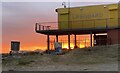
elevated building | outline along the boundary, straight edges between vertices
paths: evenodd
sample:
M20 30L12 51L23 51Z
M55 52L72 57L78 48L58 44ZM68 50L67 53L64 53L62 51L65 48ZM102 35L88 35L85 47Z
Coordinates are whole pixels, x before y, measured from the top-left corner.
M55 10L58 14L58 29L51 29L52 26L42 26L42 24L36 23L36 27L35 29L37 33L39 33L47 35L48 49L48 51L50 47L49 46L49 36L52 35L56 35L56 42L58 42L58 36L61 35L68 35L68 45L70 50L70 35L73 34L75 35L75 40L74 38L75 43L75 47L77 46L76 43L76 35L83 34L90 34L90 39L91 45L92 47L92 34L94 34L94 39L97 40L98 43L102 43L102 41L98 41L96 34L101 33L107 33L107 36L103 37L104 36L99 36L99 40L100 39L106 38L106 42L103 43L108 44L120 44L120 38L119 40L120 32L120 4L109 4L105 5L101 5L87 6L76 7L66 8L59 8Z

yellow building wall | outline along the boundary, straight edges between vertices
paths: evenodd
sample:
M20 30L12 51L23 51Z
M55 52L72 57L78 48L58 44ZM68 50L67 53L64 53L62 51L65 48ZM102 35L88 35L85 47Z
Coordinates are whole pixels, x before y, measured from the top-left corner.
M118 5L118 25L120 28L120 2Z
M68 13L68 9L63 8L65 9L60 10L62 9L59 10L58 8L58 25L59 29L68 29L68 20L69 14Z
M119 9L118 4L111 4L113 5L108 5L109 9L108 7L109 10L110 18L108 22L109 23L109 27L118 27L118 9L119 11L118 7Z
M68 8L70 9L66 8L61 8L56 10L58 10L58 20L59 24L58 25L59 29L72 29L87 28L106 28L106 26L109 27L118 27L118 4L111 4L109 5L104 5L88 6L80 7Z

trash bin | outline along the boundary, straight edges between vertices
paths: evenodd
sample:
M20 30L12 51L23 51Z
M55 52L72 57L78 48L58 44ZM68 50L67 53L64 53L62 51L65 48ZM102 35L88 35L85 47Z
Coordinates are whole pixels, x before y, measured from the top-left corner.
M54 43L55 51L56 52L60 52L58 53L62 52L62 43L60 42L56 42Z
M11 41L11 50L14 51L19 51L20 49L20 42L18 41Z

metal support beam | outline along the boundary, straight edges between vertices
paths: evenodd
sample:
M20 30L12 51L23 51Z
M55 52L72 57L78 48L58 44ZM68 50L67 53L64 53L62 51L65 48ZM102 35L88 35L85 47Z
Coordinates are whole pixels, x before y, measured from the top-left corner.
M47 44L48 52L50 49L50 41L49 34L47 34Z
M94 45L95 47L97 43L96 40L96 34L94 34Z
M70 50L70 33L68 33L68 47Z
M74 48L78 48L77 47L76 41L77 43L76 38L76 34L74 34Z
M56 35L56 42L58 42L58 35Z
M90 32L90 45L92 48L92 32Z

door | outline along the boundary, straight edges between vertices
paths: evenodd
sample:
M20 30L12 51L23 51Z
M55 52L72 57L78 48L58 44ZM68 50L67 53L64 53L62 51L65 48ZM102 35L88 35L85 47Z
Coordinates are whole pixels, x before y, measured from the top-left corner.
M68 13L64 14L60 14L59 17L59 29L68 29Z

